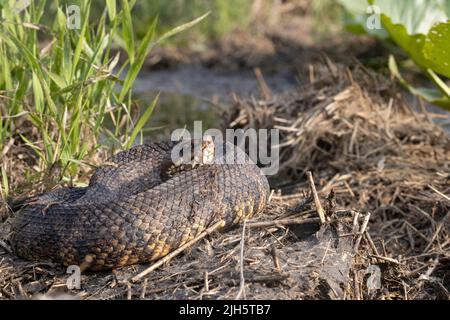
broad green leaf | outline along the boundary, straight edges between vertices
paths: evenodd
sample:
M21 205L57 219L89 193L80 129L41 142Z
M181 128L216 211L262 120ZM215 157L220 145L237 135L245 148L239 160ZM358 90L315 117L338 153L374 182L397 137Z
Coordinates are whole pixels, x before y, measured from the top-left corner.
M390 64L391 71L408 90L414 94L419 95L436 104L448 108L448 101L450 98L450 87L435 73L450 77L450 67L449 63L450 51L450 21L448 21L447 10L450 5L450 0L436 0L432 1L408 0L399 0L395 1L381 0L377 0L372 2L380 8L381 18L383 25L395 43L409 55L416 64L422 68L424 72L434 83L439 91L432 92L428 89L419 88L415 88L408 84L392 66L392 58Z
M426 35L433 25L440 22L446 22L448 18L444 8L444 4L448 4L450 0L374 0L372 3L380 9L380 13L390 18L392 24L401 24L406 30L407 34L411 35L420 34Z
M427 60L431 61L433 66L433 70L440 74L450 78L450 22L438 24L432 27L427 36L423 49L424 54Z
M401 24L397 24L392 22L391 18L382 13L381 18L383 25L388 32L390 36L396 44L408 54L417 64L423 68L427 68L427 60L423 54L422 49L425 43L425 35L421 34L409 35L407 30L405 26Z
M427 1L417 0L398 0L394 1L384 0L374 0L374 4L380 8L382 22L384 27L396 44L406 52L418 65L424 69L430 68L434 71L449 77L450 71L448 64L448 58L450 55L450 27L445 9L445 6L450 6L450 0L431 0Z

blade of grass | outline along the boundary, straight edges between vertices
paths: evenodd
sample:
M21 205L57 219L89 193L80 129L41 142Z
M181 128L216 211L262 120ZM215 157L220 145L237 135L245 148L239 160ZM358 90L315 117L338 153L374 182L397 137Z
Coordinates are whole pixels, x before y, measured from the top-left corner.
M211 13L209 11L201 16L191 21L176 27L172 29L164 34L157 40L155 44L163 41L175 35L192 27L201 21L205 18Z
M115 19L116 15L116 0L106 0L106 2L108 13L109 18L112 22Z
M144 113L139 119L134 128L131 135L130 136L126 146L127 150L131 147L135 140L138 134L142 129L147 122L154 110L155 106L156 106L159 99L159 92L158 94L155 98L152 103L147 109Z
M2 195L3 199L7 199L7 198L9 194L9 183L5 168L4 169L4 165L2 165L1 168L1 176L2 174L1 184L0 188L2 192Z
M135 59L135 49L134 38L133 27L132 22L131 11L128 0L122 0L123 10L122 22L123 24L123 30L122 35L125 43L126 49L130 63L131 64L133 64Z

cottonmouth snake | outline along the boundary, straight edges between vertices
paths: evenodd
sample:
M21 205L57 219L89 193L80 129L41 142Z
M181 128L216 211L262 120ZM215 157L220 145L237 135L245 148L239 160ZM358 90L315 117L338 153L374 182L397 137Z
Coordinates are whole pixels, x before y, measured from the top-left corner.
M172 162L171 154L176 142L140 145L114 155L103 165L96 169L87 188L59 188L36 197L25 205L18 213L13 221L11 241L15 254L29 260L48 260L66 265L79 265L84 269L99 270L152 261L160 258L179 247L219 220L224 220L229 227L261 211L265 205L268 197L269 186L266 178L255 164L248 161L238 164L224 161L225 157L214 154L214 163L179 167ZM220 144L214 146L224 151L229 143Z

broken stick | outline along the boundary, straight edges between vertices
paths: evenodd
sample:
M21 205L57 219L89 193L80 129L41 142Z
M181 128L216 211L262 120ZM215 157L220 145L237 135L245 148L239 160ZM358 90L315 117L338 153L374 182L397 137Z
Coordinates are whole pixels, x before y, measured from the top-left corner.
M132 282L136 282L148 274L161 266L175 257L186 249L194 244L206 236L219 229L225 226L225 220L221 220L216 223L201 233L196 237L164 257L143 271L132 278L131 279Z
M321 204L317 193L311 171L307 171L306 173L309 181L311 191L313 195L313 197L317 212L319 216L321 224L323 224L326 222L325 213L323 208Z

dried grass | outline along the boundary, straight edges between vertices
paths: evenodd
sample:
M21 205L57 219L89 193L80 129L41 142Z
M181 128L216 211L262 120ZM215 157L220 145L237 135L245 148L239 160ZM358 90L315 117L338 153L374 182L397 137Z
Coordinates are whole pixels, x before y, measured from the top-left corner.
M315 80L295 91L268 101L235 98L234 108L229 115L229 120L235 128L278 128L280 132L280 157L281 171L271 184L293 192L304 187L306 181L305 172L310 169L322 181L319 193L326 196L332 189L336 195L337 205L345 208L353 207L372 214L368 229L373 241L365 240L353 268L353 273L361 275L373 263L382 269L382 288L374 291L366 288L362 277L358 276L355 284L349 287L349 298L362 298L386 299L398 297L405 299L422 299L449 298L450 282L449 264L450 248L450 202L448 198L450 191L450 137L431 121L433 115L414 111L396 91L391 81L357 66L351 72L346 68L329 63L328 71L316 72Z
M240 227L207 238L137 283L127 280L149 266L133 266L110 272L82 274L82 290L74 291L80 299L182 299L211 299L236 298L240 292L250 299L294 299L317 298L350 299L448 299L450 287L449 275L450 137L428 119L433 115L413 111L396 91L392 83L357 66L352 71L328 62L324 68L311 70L311 82L290 93L263 100L237 98L228 113L227 126L243 128L279 128L281 135L281 171L271 182L274 191L271 202L262 215L248 222L244 238ZM0 298L40 297L45 292L47 298L67 291L65 269L51 264L39 264L21 261L0 245ZM318 231L316 207L310 199L310 185L305 173L312 170L316 185L328 222ZM0 239L7 239L7 222L0 225ZM381 270L381 287L377 287L376 271Z

